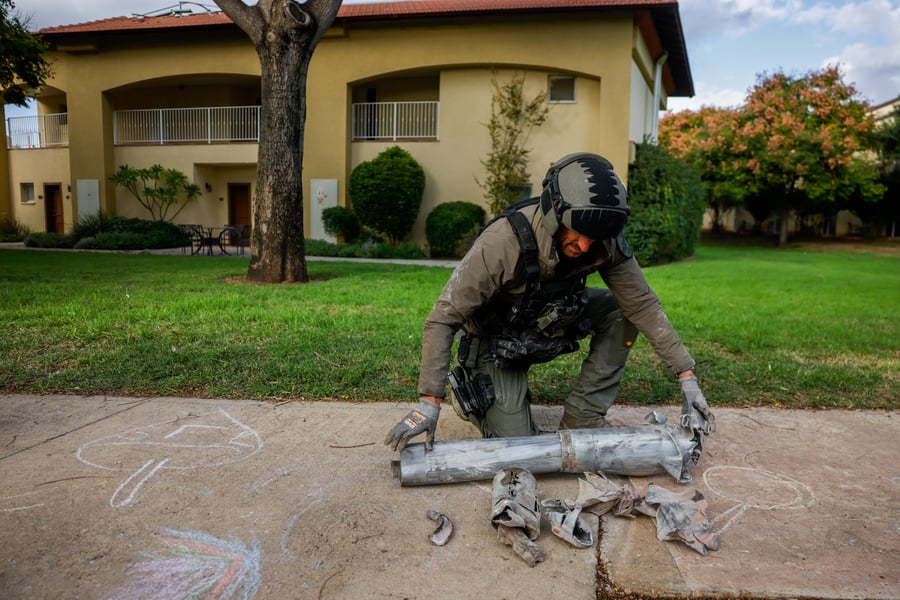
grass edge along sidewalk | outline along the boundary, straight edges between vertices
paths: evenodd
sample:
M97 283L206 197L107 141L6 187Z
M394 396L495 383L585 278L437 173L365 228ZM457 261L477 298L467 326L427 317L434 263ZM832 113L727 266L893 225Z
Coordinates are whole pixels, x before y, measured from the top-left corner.
M234 398L373 401L414 399L423 321L451 270L404 264L309 261L312 282L305 285L261 286L243 282L248 259L211 260L159 255L2 250L0 254L0 334L14 351L0 355L0 391L12 393L61 393ZM704 244L691 260L644 270L670 318L698 363L703 388L712 405L897 409L900 329L900 255L797 248L779 249ZM620 403L669 403L677 400L677 388L642 337L634 349L620 394ZM535 403L561 403L586 347L582 351L534 368L531 377ZM595 275L588 285L603 285Z

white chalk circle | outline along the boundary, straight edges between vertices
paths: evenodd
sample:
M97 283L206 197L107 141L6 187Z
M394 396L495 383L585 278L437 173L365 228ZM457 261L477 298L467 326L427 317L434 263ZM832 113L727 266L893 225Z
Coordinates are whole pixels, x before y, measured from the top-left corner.
M745 504L751 508L766 510L809 508L816 500L811 488L802 482L781 474L757 468L730 466L714 466L706 470L703 476L704 482L711 493L729 500Z
M770 510L799 509L811 507L815 502L815 496L811 488L805 484L787 476L758 468L731 466L714 466L704 471L703 480L711 494L737 503L712 520L720 533L726 531L747 509Z

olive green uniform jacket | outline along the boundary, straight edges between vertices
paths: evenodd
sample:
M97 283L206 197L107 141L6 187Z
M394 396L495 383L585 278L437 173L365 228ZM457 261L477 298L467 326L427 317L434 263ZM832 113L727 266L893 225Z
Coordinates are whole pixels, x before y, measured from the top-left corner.
M479 309L494 301L511 303L526 290L524 260L520 259L520 244L507 218L498 218L483 231L452 274L424 324L422 354L418 390L421 395L444 397L454 335L461 328L475 335L485 335L484 323L478 323ZM645 336L674 375L693 368L695 364L663 311L658 298L650 287L624 239L595 241L588 253L577 259L569 259L560 255L556 242L543 227L540 203L520 208L530 223L537 239L541 280L558 280L598 272L618 302L624 317L633 323Z

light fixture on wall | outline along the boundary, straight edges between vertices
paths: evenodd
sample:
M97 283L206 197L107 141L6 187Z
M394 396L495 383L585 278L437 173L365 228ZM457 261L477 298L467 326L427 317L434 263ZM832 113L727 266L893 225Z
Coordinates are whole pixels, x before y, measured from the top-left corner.
M211 192L212 191L212 187L210 183L208 182L205 183L205 188L207 192Z

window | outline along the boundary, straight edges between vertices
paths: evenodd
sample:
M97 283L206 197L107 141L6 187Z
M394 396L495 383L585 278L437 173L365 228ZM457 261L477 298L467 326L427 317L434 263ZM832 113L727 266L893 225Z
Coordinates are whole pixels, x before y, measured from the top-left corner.
M548 89L547 98L548 102L562 103L567 102L571 103L575 101L575 77L569 76L548 76Z
M35 204L34 184L32 183L21 183L20 188L21 204Z

